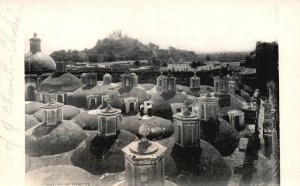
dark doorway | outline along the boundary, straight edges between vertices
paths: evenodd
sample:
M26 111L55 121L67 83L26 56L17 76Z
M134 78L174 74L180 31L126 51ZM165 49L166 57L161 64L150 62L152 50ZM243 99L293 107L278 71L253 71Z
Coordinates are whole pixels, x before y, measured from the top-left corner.
M135 111L134 110L134 103L130 103L129 106L130 107L129 110L131 112Z
M236 128L238 130L241 128L239 120L239 116L234 116L235 129Z
M96 106L96 99L91 99L90 102L91 100L90 106L91 108L95 108Z

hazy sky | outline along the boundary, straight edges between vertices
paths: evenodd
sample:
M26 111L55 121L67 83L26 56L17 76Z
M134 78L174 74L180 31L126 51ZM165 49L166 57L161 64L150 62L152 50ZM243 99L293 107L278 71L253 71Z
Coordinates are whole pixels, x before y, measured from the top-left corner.
M277 41L277 10L276 1L268 0L261 1L233 0L221 0L212 2L208 1L190 0L175 1L169 0L138 0L110 0L86 1L71 0L73 1L61 0L44 1L36 0L26 0L23 19L25 35L25 47L26 53L29 49L29 40L35 31L42 40L42 49L44 53L49 54L55 50L66 49L81 49L94 47L98 39L103 39L110 33L115 30L121 30L130 37L139 39L145 44L152 42L159 45L161 49L171 46L181 49L192 50L198 52L227 51L237 51L252 50L255 46L256 41Z

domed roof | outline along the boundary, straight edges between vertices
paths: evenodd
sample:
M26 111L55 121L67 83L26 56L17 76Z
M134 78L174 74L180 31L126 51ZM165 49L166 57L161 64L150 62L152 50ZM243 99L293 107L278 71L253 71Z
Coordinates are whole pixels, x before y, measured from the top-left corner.
M161 117L167 119L172 119L173 114L171 109L171 105L169 104L176 103L182 103L186 100L189 100L189 98L185 95L181 93L177 92L176 93L175 95L169 98L168 96L163 96L165 95L160 92L158 92L153 95L152 96L150 100L153 101L152 109L153 115Z
M40 52L34 54L30 53L27 53L25 56L25 72L29 73L32 72L48 72L55 71L56 67L56 65L54 61L51 57Z
M94 85L96 86L90 86L86 85L74 91L69 97L69 104L80 108L84 108L88 106L87 103L87 97L92 96L97 96L97 99L99 99L101 103L101 96L105 95L109 95L110 96L116 93L116 91L114 90L110 90L105 86L101 86L98 84Z
M71 160L72 164L85 170L95 175L100 175L107 172L119 172L124 171L125 160L124 155L121 149L129 144L133 141L137 140L136 136L130 132L123 130L119 130L116 135L108 136L104 136L100 135L96 132L90 135L79 145L77 147L73 152L71 156Z
M72 92L81 87L82 85L82 84L81 80L74 75L69 73L54 73L48 77L40 84L39 91L43 91L51 93L56 92L62 91L65 92Z
M106 73L106 75L105 73L103 77L105 78L110 77L112 77L110 74Z
M30 39L30 52L26 54L25 55L25 72L28 73L44 72L48 72L55 71L56 69L56 65L54 61L50 56L46 55L41 52L41 39L37 38L37 34L35 33L34 32L33 38Z
M169 120L160 117L154 116L144 119L142 119L136 115L132 116L124 117L124 121L122 125L121 124L121 129L123 129L133 133L134 134L138 136L140 136L140 126L143 124L147 125L150 129L150 133L147 136L148 139L153 140L157 140L166 138L170 136L174 133L174 124Z
M63 122L56 126L50 126L40 125L34 129L31 133L26 134L25 142L26 150L26 154L30 156L37 156L50 155L67 152L68 151L76 148L87 136L85 132L76 124L73 121L63 120Z

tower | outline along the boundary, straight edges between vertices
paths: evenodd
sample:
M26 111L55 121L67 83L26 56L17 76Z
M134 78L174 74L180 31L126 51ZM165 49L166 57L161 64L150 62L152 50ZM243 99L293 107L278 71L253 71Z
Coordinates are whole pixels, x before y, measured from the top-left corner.
M208 93L206 95L199 98L197 108L197 113L200 118L201 119L206 121L210 119L217 119L218 115L218 100L216 97L212 96Z
M41 39L37 38L37 34L35 32L33 35L33 38L30 39L30 51L32 54L36 54L37 52L41 52Z
M42 123L47 125L48 126L52 126L57 125L61 123L63 119L63 104L55 101L54 99L50 99L52 100L46 104L45 104L41 107L43 111L43 114Z
M88 86L93 86L97 85L97 73L87 73L83 76L84 80L82 80L82 82L86 82L84 83Z
M237 90L237 85L235 81L231 80L228 82L228 86L229 92L230 93L234 95L235 93L236 88Z
M222 93L220 92L224 92L227 93L228 91L228 77L224 76L215 76L217 77L213 77L214 81L214 88L215 92Z
M190 88L192 91L196 90L200 90L200 78L196 76L196 72L195 72L193 77L190 78Z
M98 108L97 110L98 118L98 131L99 131L101 135L108 136L115 135L118 129L119 131L122 120L121 110L120 109L116 109L111 106L111 102L110 98L107 98L106 103L107 103L107 107L103 109Z
M157 90L161 91L162 93L166 93L171 95L172 94L176 94L176 78L172 76L169 74L166 76L162 75L157 78L157 81L159 85L157 88Z
M161 91L162 89L162 79L166 78L165 77L163 74L162 70L161 73L161 75L157 77L157 86L156 87L157 91Z
M185 108L182 112L174 114L173 116L175 128L175 143L183 147L188 147L199 146L200 144L200 118L197 114L193 113L189 110L189 106L186 100L185 102Z
M127 72L121 75L121 77L122 89L126 91L128 91L132 89L132 88L137 86L138 82L138 77L135 73L131 73Z
M139 132L142 137L141 141L135 141L126 146L122 150L125 156L125 184L122 185L129 186L165 186L165 170L164 159L166 152L166 147L163 146L156 142L149 141L146 137L151 131L150 127L144 124L142 124L139 130Z

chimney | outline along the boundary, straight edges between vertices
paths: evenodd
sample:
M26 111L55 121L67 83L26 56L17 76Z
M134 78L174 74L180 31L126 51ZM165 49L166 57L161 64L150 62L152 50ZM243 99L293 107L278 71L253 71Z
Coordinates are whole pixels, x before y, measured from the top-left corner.
M37 39L37 35L35 32L33 35L33 38L30 39L30 51L33 55L34 54L38 52L41 52L41 41L38 37Z

